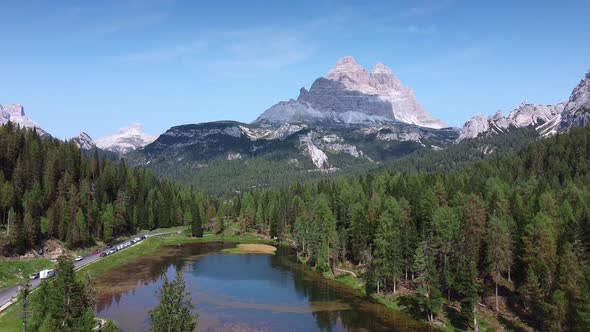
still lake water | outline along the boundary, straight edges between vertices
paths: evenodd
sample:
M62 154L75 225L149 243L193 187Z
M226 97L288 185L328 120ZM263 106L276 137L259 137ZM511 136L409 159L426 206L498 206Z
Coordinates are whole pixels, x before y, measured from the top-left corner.
M113 270L96 280L97 302L95 315L117 320L122 331L145 331L149 329L149 310L158 305L155 291L161 287L161 277L165 272L171 281L177 270L182 271L193 302L199 315L198 331L427 331L431 330L401 313L396 313L348 288L333 281L327 280L300 264L296 263L290 250L282 248L274 255L240 255L219 253L220 249L234 247L229 243L206 243L163 248L158 254L143 258Z

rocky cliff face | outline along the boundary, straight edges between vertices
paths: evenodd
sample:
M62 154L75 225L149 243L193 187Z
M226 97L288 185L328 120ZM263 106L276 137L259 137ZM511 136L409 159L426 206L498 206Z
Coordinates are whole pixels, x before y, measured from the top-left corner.
M590 122L590 70L573 90L568 100L554 105L539 105L523 103L516 108L505 118L500 111L493 116L487 118L479 113L467 121L464 125L457 140L472 139L482 135L490 135L503 133L511 128L518 128L531 127L535 129L539 135L543 137L555 134L573 127L580 126L584 126Z
M590 122L590 70L574 89L564 109L559 126L561 130L576 126L584 126Z
M80 135L71 139L80 149L85 150L92 150L97 148L96 144L95 143L91 137L86 133L81 131Z
M504 133L511 128L523 128L531 126L542 136L552 135L557 132L563 110L566 103L561 103L554 105L539 105L523 103L510 112L508 116L504 116L500 110L493 116L486 117L479 112L466 122L461 130L458 141L475 138L483 134L500 134Z
M191 163L202 166L212 161L223 159L231 161L253 158L270 158L275 161L308 165L312 170L331 171L343 166L347 161L357 163L371 163L410 153L419 148L428 148L437 149L453 144L458 135L455 129L432 129L395 122L390 124L369 127L360 125L332 125L284 124L278 127L258 126L235 122L225 121L178 126L171 128L142 150L127 155L127 159L139 165L158 165L174 163ZM396 144L404 142L409 144L401 147Z
M142 126L136 123L127 128L121 128L116 134L95 140L96 146L106 151L109 151L117 153L121 155L145 146L153 142L157 137L157 135L151 135L144 132Z
M40 127L40 126L25 115L24 108L21 104L10 104L5 106L0 105L0 125L3 125L9 122L9 121L23 128L36 129L39 134L43 135L47 135L48 133Z
M442 128L448 125L432 117L418 104L411 89L404 87L388 67L382 64L375 65L370 74L362 66L358 65L352 57L348 56L339 60L334 68L329 71L325 77L319 78L314 82L309 90L302 88L297 100L282 101L265 111L254 123L275 125L284 123L301 122L310 124L327 123L359 124L370 125L377 123L400 122L431 128Z

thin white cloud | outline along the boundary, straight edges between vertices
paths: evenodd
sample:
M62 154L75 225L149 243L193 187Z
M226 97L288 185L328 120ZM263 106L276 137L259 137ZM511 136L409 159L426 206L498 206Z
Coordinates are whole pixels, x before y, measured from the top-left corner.
M110 22L105 22L94 28L89 32L99 35L108 35L127 30L137 29L142 28L163 22L168 17L168 13L164 12L157 12L155 13L149 13L132 17L127 17L123 19L117 19Z
M174 60L182 57L195 60L201 66L206 66L213 70L229 72L244 69L258 69L262 70L282 68L305 60L313 56L318 51L318 44L313 33L320 23L317 21L305 23L296 27L264 26L257 26L241 29L200 33L196 41L184 42L176 45L158 46L152 49L109 57L110 60L118 62L161 62Z
M118 62L161 62L173 60L186 56L193 56L202 52L207 48L207 43L204 41L197 41L186 44L155 49L124 55L111 57L111 60Z
M453 0L431 0L422 3L418 5L406 8L401 10L400 14L404 16L418 16L430 14L446 8L451 4Z
M274 69L283 67L306 60L316 52L317 48L313 39L307 32L299 29L288 29L268 26L270 27L261 27L240 31L235 31L222 33L220 46L224 54L224 58L212 64L215 66L233 66L256 67L262 69Z
M403 29L403 31L418 34L422 34L426 35L436 33L438 30L437 26L433 25L425 26L409 25Z
M409 7L411 8L403 9L401 12L402 15L409 16L413 16L425 14L426 10L425 8L417 7Z

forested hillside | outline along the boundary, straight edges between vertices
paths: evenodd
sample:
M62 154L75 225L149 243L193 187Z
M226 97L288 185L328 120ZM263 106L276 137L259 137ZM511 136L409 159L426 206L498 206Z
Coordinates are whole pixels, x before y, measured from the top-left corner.
M146 229L209 221L215 232L261 233L296 246L300 259L320 272L331 273L342 266L354 269L366 283L367 292L395 295L404 288L399 304L421 317L433 320L440 316L444 303L460 303L460 319L467 326L471 324L483 299L493 297L540 330L577 330L590 325L590 271L587 264L590 257L590 127L572 129L513 152L452 171L423 173L395 172L294 184L286 187L231 194L215 199L156 177L150 171L126 167L125 163L86 157L74 144L40 136L34 131L18 129L10 124L0 128L0 219L8 236L4 253L22 253L47 238L56 238L74 247Z
M116 162L98 157L96 151L90 159L72 142L65 143L47 136L40 137L36 131L19 129L9 122L0 128L0 220L4 241L0 240L4 254L16 253L21 254L48 238L57 238L71 247L87 246L97 240L107 241L124 234L132 234L137 231L179 225L190 222L193 218L198 221L205 217L206 210L201 211L197 206L208 206L208 202L203 196L164 179L158 179L150 171L134 168L127 168L124 162Z
M170 155L174 148L168 146L153 153L166 162L150 163L144 166L152 170L157 174L179 182L198 186L199 189L215 195L233 191L248 191L254 188L283 187L299 182L324 180L391 171L411 172L416 171L424 172L447 171L500 155L506 152L521 148L539 138L538 133L531 127L524 128L512 128L504 134L465 140L455 145L450 145L441 150L425 148L416 142L407 142L391 141L381 142L375 139L366 141L358 138L354 142L369 158L354 158L349 155L332 151L326 152L332 167L328 170L316 170L311 161L301 157L293 148L281 150L273 146L275 151L248 157L242 152L243 159L228 160L224 157L207 159L208 153L193 146L183 148L202 159L199 163L184 155ZM141 165L146 163L138 163L138 155L149 153L142 150L126 155L131 164ZM219 153L218 149L222 150L218 146L212 151Z
M445 173L392 173L295 185L282 189L260 190L222 199L217 210L216 231L221 232L233 226L239 231L258 231L296 245L300 258L318 271L329 272L341 265L353 266L360 271L370 293L396 293L401 285L412 293L403 297L405 307L421 317L435 320L445 302L460 303L462 320L466 326L472 325L474 313L482 299L499 295L511 310L540 330L582 330L590 325L590 272L587 263L590 258L590 127L572 129L568 132L532 144L520 150L458 170Z

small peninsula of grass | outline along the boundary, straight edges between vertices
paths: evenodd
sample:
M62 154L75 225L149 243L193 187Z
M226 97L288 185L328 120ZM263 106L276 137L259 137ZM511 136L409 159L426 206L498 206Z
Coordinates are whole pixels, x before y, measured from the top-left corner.
M222 252L226 253L237 254L270 254L274 255L277 249L276 247L270 245L262 244L238 244L233 248L224 249Z

